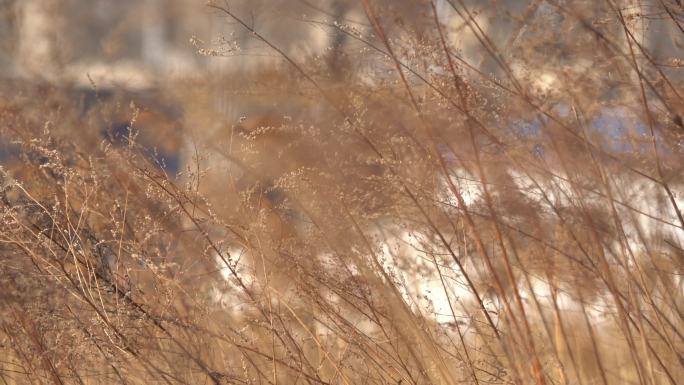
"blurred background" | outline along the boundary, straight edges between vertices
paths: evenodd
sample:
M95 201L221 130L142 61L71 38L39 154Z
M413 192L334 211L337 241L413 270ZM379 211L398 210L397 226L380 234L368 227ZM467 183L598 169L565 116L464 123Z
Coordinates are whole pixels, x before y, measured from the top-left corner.
M297 72L283 57L220 9L212 8L203 0L0 0L0 96L11 98L30 87L45 87L66 94L83 117L98 105L101 130L115 136L125 132L132 111L123 107L133 102L145 112L138 123L143 142L161 153L170 172L175 173L181 169L185 138L212 137L225 131L224 123L250 116L282 115L295 116L312 107L279 84L268 84L269 74ZM471 17L518 77L529 82L534 92L544 95L559 87L558 76L564 71L585 72L593 66L594 52L583 52L580 44L572 46L572 33L559 34L578 23L567 14L560 13L551 3L536 0L458 1L469 13L457 12L453 0L436 0L434 4L450 44L469 67L465 76L488 76L505 80L506 74L466 23ZM318 79L332 89L352 78L366 85L377 85L392 68L383 57L363 42L372 37L372 29L359 0L240 0L213 4L225 7ZM659 1L619 1L624 16L640 44L667 77L676 80L681 77L683 39L681 14L669 15L678 8L662 7ZM430 14L427 3L381 0L375 2L389 21L387 31L398 39L424 27L419 24ZM593 1L572 1L572 9L591 19L592 27L614 36L616 43L625 44L624 35L603 17L601 6ZM422 73L427 76L440 75L438 65L430 65ZM398 52L408 57L419 51ZM615 113L605 119L620 120ZM531 47L530 41L544 42Z
M115 85L131 89L145 88L169 79L206 75L208 71L240 72L259 64L272 65L283 60L253 38L249 32L220 12L209 7L201 0L1 0L0 8L0 77L39 80L89 87L88 73L101 87ZM281 49L300 59L314 55L327 57L333 67L341 51L363 47L333 27L334 23L347 25L361 33L367 32L369 25L359 1L345 0L239 0L215 4L227 6ZM553 6L543 1L470 1L461 2L469 8L481 27L496 46L506 48L511 54L517 40L532 32L524 23L546 13L553 13ZM665 64L681 58L682 40L678 24L670 22L658 1L619 1L626 19L633 21L638 40L650 51L655 61ZM441 17L447 23L450 40L476 63L484 57L462 16L454 12L448 0L437 0L435 4ZM403 17L402 23L412 23L411 16L425 12L425 6L384 0L386 13ZM206 55L225 56L233 60L210 60ZM591 12L596 2L587 1L583 11ZM556 22L559 27L563 21L562 15ZM602 20L596 19L596 26L600 26Z

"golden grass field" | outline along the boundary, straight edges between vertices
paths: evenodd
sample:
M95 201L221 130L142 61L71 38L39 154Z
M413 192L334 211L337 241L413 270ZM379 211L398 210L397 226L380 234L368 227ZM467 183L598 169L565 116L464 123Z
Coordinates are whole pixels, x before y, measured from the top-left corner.
M0 384L355 384L676 385L684 382L684 72L684 9L680 1L554 0L509 1L333 0L317 2L280 1L249 9L249 2L220 1L192 4L231 32L207 38L187 35L188 49L206 63L234 69L227 71L197 70L182 76L160 76L151 87L106 85L90 75L84 85L34 73L0 79ZM322 31L322 50L304 44L311 30ZM121 24L116 35L125 36L130 24Z

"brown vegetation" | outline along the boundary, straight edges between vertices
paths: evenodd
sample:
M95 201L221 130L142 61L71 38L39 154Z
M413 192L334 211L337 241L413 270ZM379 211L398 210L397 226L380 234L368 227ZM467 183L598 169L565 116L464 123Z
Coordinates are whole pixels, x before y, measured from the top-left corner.
M292 55L229 2L212 2L208 8L278 60L280 64L217 78L208 75L165 83L153 91L106 96L101 89L79 98L67 88L28 81L2 83L0 99L0 384L29 384L462 384L678 384L684 376L684 140L681 49L661 49L643 39L649 28L665 28L674 48L684 39L684 8L676 1L637 1L532 0L499 10L488 2L359 0L333 2L352 16L338 20L307 19L301 23L345 36L346 43L327 55ZM217 109L216 90L222 90L231 111ZM181 160L179 171L165 163L171 155ZM222 53L221 47L203 47L204 52Z

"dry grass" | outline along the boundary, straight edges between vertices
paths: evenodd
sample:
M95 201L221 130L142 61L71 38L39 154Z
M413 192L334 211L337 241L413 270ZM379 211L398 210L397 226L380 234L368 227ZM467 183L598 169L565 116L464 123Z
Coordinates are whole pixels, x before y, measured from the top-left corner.
M279 65L251 71L242 77L208 78L166 84L144 102L130 103L130 96L102 97L87 111L65 90L45 85L3 84L0 100L0 132L4 157L0 183L0 379L1 383L244 384L678 384L684 376L684 177L682 73L674 60L655 55L639 36L645 20L659 20L683 39L684 9L675 1L651 1L635 13L630 2L531 1L516 18L458 0L435 3L362 0L353 6L364 18L365 27L317 20L304 23L345 35L352 48L336 50L333 58L293 56L227 3L212 3L216 17L230 19L237 30L246 30L258 47L281 59ZM183 107L182 117L154 110L168 100ZM160 163L168 153L183 159L180 171ZM496 39L480 24L508 22ZM230 113L215 108L220 91L229 101ZM458 36L470 36L470 45L459 45Z

